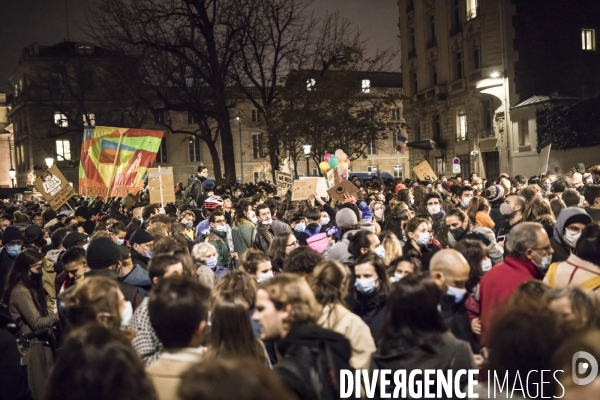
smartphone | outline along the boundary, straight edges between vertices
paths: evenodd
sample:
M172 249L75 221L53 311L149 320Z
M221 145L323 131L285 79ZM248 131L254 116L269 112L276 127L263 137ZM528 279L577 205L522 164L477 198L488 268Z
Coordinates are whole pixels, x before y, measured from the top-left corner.
M337 227L333 227L327 230L327 236L333 236L337 234L338 233L338 229Z
M497 239L497 242L500 242L505 240L505 235L501 235L503 236L499 236Z

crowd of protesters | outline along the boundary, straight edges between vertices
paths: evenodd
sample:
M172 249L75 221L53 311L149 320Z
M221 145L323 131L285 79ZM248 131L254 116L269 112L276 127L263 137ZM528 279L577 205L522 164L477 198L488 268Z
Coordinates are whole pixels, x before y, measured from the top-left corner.
M0 205L1 250L0 257L0 399L323 399L339 398L340 369L455 370L479 368L509 375L509 381L529 376L523 388L561 396L561 386L544 379L542 370L563 370L558 377L566 399L594 398L600 383L582 387L573 383L571 358L575 351L585 351L600 359L600 167L579 164L567 175L478 177L446 176L434 182L349 178L360 190L341 203L314 194L304 201L292 201L290 192L278 195L276 186L268 182L228 186L215 184L205 167L199 167L186 186L179 184L176 204L148 204L143 194L128 208L125 199L73 198L59 211L38 199L23 201L4 200Z

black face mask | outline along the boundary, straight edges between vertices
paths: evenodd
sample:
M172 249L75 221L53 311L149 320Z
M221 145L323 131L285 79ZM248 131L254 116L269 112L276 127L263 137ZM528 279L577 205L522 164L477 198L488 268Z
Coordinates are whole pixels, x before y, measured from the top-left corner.
M466 233L466 229L462 227L458 227L458 228L450 230L450 232L455 241L459 241L465 234Z

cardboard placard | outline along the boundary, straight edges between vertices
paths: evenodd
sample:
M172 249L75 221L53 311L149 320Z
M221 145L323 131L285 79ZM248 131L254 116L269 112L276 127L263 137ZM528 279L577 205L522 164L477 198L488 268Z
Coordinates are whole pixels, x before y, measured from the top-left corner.
M275 176L278 196L285 196L288 191L292 189L293 181L292 177L290 173L281 172L276 170Z
M165 167L163 168L160 167L156 168L148 168L148 188L150 196L150 202L164 205L166 203L174 203L176 200L174 188L174 182L173 171L171 167Z
M318 180L317 184L316 193L319 197L324 198L328 196L327 190L328 190L327 182L326 178L322 177L319 177Z
M319 178L313 177L298 179L293 182L292 191L292 201L307 200L310 196L315 194Z
M540 156L540 174L545 174L547 171L548 167L549 157L551 148L551 144L541 149Z
M437 177L428 162L426 160L413 167L413 171L417 176L420 181L436 181Z
M339 202L343 203L345 200L344 194L353 195L359 191L359 190L353 183L349 181L344 179L333 186L327 192L332 198Z
M328 183L328 187L332 187L339 182L339 174L338 169L336 166L335 168L331 168L326 174Z
M75 191L56 166L57 165L52 165L34 181L34 185L51 207L55 210L59 210L61 206L67 202L72 197L76 195Z

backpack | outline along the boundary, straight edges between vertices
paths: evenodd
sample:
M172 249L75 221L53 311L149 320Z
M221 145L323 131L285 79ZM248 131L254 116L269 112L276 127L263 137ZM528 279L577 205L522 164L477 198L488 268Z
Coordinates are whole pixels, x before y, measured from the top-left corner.
M192 195L192 191L194 183L192 180L192 183L188 185L181 196L177 199L176 204L180 212L186 210L191 207L196 207L195 200Z

